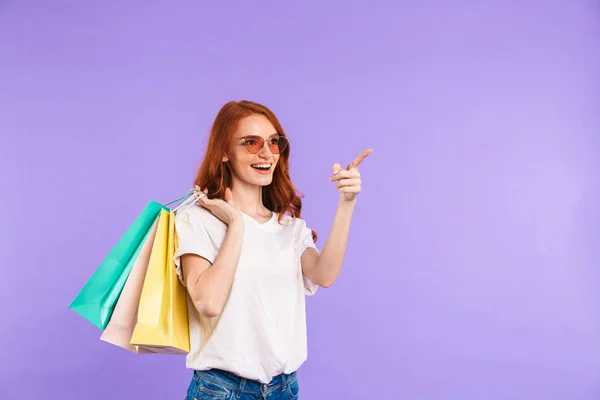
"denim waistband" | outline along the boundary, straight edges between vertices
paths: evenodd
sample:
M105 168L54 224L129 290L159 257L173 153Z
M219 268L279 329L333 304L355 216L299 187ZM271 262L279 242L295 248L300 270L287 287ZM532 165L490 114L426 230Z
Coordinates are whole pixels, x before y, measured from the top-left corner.
M228 371L217 369L210 369L208 370L194 370L194 379L198 380L201 378L222 386L236 393L238 398L241 393L264 394L280 388L285 391L287 386L296 376L296 371L289 374L281 374L274 377L268 385L255 380L246 379Z

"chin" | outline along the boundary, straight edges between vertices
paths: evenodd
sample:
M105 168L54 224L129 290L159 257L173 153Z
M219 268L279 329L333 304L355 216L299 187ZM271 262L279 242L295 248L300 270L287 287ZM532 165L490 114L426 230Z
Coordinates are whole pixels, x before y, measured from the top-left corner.
M267 177L260 179L254 179L253 182L255 185L260 186L267 186L271 184L273 180L272 176L268 177Z
M273 176L269 176L258 177L254 176L240 176L239 179L241 179L245 184L255 186L267 186L271 184L273 180Z

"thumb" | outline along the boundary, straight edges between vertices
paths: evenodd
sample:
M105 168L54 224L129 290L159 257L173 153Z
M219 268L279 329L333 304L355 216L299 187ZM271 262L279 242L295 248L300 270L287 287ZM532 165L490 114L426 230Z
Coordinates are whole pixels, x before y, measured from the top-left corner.
M340 164L339 163L335 163L333 166L332 172L334 175L340 172L341 170L342 169Z
M230 204L233 205L233 200L232 193L230 188L226 188L225 193L225 201Z

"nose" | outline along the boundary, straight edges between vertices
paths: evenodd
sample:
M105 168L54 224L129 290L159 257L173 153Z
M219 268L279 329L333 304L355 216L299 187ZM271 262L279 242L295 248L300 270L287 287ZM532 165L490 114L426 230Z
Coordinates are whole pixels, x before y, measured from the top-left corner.
M267 158L268 157L271 150L270 150L268 141L264 141L263 145L260 150L258 154L259 156L263 158Z

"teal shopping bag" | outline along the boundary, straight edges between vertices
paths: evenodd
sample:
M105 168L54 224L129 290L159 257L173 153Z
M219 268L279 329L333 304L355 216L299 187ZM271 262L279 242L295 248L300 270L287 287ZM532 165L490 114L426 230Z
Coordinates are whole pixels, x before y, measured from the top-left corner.
M118 299L128 278L135 261L162 209L166 209L167 205L187 197L188 195L163 205L154 201L150 201L127 230L93 274L72 302L69 307L92 324L102 330L106 328Z

